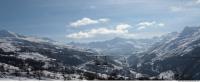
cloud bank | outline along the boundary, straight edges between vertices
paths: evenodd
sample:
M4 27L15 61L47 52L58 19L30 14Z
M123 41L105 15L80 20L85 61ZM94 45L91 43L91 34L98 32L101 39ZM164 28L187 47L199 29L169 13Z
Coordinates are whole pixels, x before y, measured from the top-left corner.
M92 29L88 31L83 31L85 32L81 31L79 32L66 35L67 38L75 39L79 39L92 38L98 36L102 36L102 35L106 37L108 34L108 36L111 35L116 35L121 36L119 35L129 34L128 29L128 28L132 26L128 24L121 24L117 25L114 29L103 28L100 28Z
M136 29L140 30L145 29L149 27L162 27L166 25L163 23L159 23L155 21L150 22L146 21L142 22L141 22L136 25L137 26L139 27Z
M89 18L85 17L81 19L74 22L71 22L69 25L69 26L74 27L79 27L93 24L102 23L108 22L110 20L107 18L101 18L96 20Z

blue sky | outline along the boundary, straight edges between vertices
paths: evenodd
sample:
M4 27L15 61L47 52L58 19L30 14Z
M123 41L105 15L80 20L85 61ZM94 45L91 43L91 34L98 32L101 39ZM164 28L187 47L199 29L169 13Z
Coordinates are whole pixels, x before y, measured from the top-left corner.
M132 38L149 38L155 36L159 36L166 33L176 31L180 31L186 26L200 26L199 22L200 20L200 0L0 0L0 29L4 29L12 31L17 33L52 38L52 39L64 42L77 41L82 42L102 40L111 39L115 37Z

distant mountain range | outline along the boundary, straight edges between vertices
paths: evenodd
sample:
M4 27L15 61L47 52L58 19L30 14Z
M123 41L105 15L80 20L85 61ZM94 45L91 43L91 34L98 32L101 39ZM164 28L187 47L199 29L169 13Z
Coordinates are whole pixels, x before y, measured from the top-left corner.
M155 80L155 79L164 80L164 79L169 80L169 79L176 80L200 79L200 62L200 27L185 27L183 31L179 33L174 32L164 35L160 37L156 37L149 39L127 39L118 37L110 40L96 42L84 43L77 43L73 42L66 44L60 43L51 39L31 36L27 36L15 33L5 30L0 30L0 80L10 79L17 80L57 80L85 80L83 79L92 80L96 79L103 80L134 80L138 79Z
M118 56L118 55L122 55L126 56L131 55L134 53L144 52L145 51L149 49L147 48L150 48L154 43L158 42L161 38L156 37L151 39L129 39L117 37L115 38L110 40L102 41L93 42L85 43L77 43L73 42L69 43L69 45L73 45L74 46L83 48L92 49L98 52L99 52L99 54Z

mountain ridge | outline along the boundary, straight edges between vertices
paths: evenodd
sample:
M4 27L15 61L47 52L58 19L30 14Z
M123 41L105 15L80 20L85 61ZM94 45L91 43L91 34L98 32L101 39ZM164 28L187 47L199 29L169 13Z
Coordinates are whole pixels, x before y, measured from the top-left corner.
M138 69L138 72L140 72L148 74L152 76L158 75L163 72L170 71L172 76L177 78L178 79L198 79L199 75L196 73L200 73L200 71L196 70L199 68L198 66L194 67L198 63L194 63L197 61L195 57L197 57L198 60L198 56L200 57L199 53L200 49L199 43L200 39L200 27L186 27L186 28L172 39L161 44L157 45L157 47L148 52L144 53L145 55L142 57L141 58L140 62L134 66L132 67ZM135 66L138 65L139 65L139 67ZM192 59L195 58L195 60Z

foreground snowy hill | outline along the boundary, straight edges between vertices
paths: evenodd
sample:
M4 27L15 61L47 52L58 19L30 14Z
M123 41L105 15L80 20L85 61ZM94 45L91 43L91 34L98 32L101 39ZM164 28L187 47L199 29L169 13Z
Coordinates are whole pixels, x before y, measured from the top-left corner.
M72 47L74 46L67 46L59 44L55 41L45 38L41 38L29 36L25 36L21 35L11 32L5 30L1 30L0 33L0 69L1 73L0 78L4 78L4 79L8 78L10 79L18 77L22 77L32 79L63 79L65 74L67 74L65 78L65 80L68 76L68 79L74 79L72 78L78 79L79 74L73 72L78 71L78 68L74 67L85 63L92 60L93 59L89 56L86 55L93 55L96 53L95 52L88 50Z

